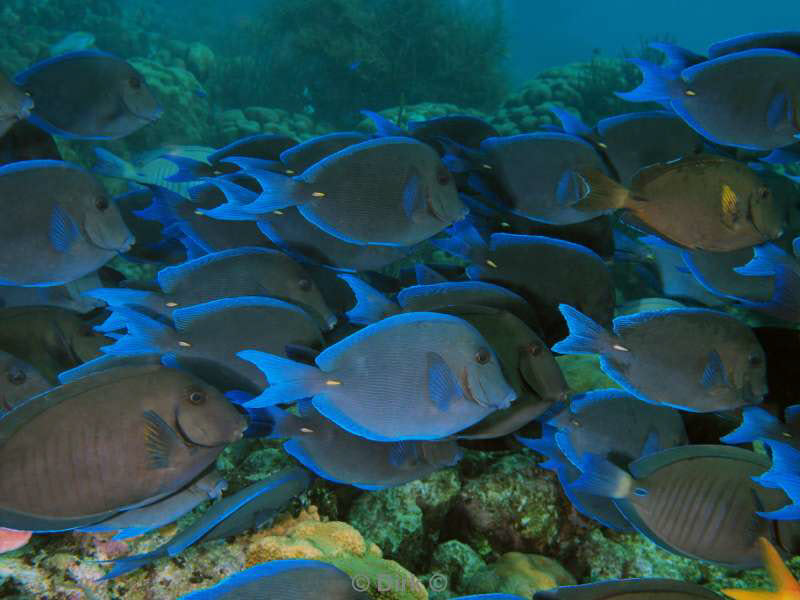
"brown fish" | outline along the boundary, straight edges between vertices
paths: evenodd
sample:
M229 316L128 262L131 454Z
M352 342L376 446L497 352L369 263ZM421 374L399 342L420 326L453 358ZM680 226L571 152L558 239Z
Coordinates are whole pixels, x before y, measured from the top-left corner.
M0 415L12 409L26 400L52 387L50 383L32 366L5 352L0 351Z
M71 310L50 306L33 306L0 309L0 350L7 352L32 365L51 383L57 384L57 375L62 371L76 367L102 354L100 347L111 344L114 340L94 331L92 327L95 323L96 313L81 314Z
M30 95L17 88L6 76L0 73L0 136L4 135L13 125L19 121L28 117L33 106L33 101Z
M0 526L36 531L66 530L102 521L121 510L149 503L180 489L214 461L225 445L240 438L246 426L246 420L221 393L191 375L156 365L117 368L93 374L36 396L0 420Z
M597 171L582 172L587 188L586 194L574 207L580 210L590 211L624 209L630 212L631 219L672 242L686 248L719 252L730 251L757 245L780 236L785 224L784 210L773 196L771 191L755 172L742 163L723 157L704 155L698 155L643 168L634 175L630 190Z
M663 579L642 579L635 579L606 581L574 586L564 586L550 590L535 592L533 600L652 600L656 598L660 600L721 600L721 597L703 586L679 580Z

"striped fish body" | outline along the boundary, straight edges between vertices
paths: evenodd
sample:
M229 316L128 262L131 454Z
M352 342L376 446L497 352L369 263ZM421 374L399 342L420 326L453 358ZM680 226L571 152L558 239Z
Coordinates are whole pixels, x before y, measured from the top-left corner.
M158 366L123 367L94 374L36 396L0 420L0 525L41 531L69 529L102 520L124 508L148 502L175 491L193 479L216 458L225 443L197 445L189 436L197 431L205 410L208 418L226 418L226 411L235 411L219 393L190 375ZM194 393L203 394L206 406L200 407L189 403L187 398ZM227 416L233 428L243 425L241 418ZM208 431L216 431L217 425L207 424Z
M774 510L790 502L782 490L765 488L754 483L751 477L760 475L769 468L769 458L741 448L708 445L676 447L640 459L631 464L630 470L635 480L627 497L616 501L618 507L637 530L668 551L689 557L737 568L753 568L762 564L757 539L762 536L780 546L780 541L772 522L757 515L757 511Z

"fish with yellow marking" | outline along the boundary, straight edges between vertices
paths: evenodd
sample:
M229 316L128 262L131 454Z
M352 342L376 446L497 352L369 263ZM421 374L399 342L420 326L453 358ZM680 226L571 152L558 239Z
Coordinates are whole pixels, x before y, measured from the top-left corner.
M759 541L765 566L777 590L773 592L757 590L721 589L722 593L736 600L800 600L800 585L786 566L776 549L762 536Z
M771 191L754 171L744 164L724 157L705 155L696 155L673 161L655 164L641 169L633 176L630 187L625 187L598 171L581 172L585 186L585 194L573 207L588 212L626 210L625 218L630 224L656 233L661 237L684 248L717 252L732 251L760 244L780 236L786 223L783 211Z

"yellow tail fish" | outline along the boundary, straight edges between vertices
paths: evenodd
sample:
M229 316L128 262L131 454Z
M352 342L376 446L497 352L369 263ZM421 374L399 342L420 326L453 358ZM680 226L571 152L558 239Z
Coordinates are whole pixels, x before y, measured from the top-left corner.
M752 590L724 589L720 591L735 600L800 600L800 585L786 566L778 553L768 540L763 537L759 539L765 566L777 590L773 592Z

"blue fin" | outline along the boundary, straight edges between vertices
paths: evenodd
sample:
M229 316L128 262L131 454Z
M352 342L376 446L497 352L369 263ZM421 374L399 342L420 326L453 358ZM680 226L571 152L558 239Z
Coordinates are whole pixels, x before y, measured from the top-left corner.
M56 202L53 207L50 219L49 234L49 238L53 249L59 252L67 252L79 234L79 229L70 215Z
M367 325L378 321L390 315L399 313L401 309L398 305L390 300L383 294L365 282L357 276L350 274L338 274L337 276L348 284L356 298L356 306L345 313L352 323Z
M470 246L458 238L451 237L449 238L440 238L431 240L432 245L439 249L459 257L467 259L470 256L471 250Z
M201 209L202 215L211 218L224 221L254 221L258 219L259 215L254 212L248 211L245 207L250 205L232 202L228 202L219 205L211 209Z
M701 377L701 383L704 388L709 389L721 385L725 385L726 381L726 377L722 360L719 354L715 349L709 352L705 368Z
M94 147L93 150L98 161L91 170L98 175L114 178L126 178L126 172L133 172L134 168L131 164L117 156L105 148L98 147Z
M206 255L210 253L210 249L206 246L201 244L194 238L188 235L182 235L177 237L177 239L183 246L186 252L187 260L192 260Z
M256 179L262 191L253 202L247 204L245 210L255 214L261 214L297 205L314 199L313 190L310 185L292 177L268 171L246 171L247 175Z
M459 397L462 393L459 385L451 369L440 355L434 352L426 352L427 372L427 380L428 396L431 401L437 408L440 412L446 412L450 405L451 400Z
M743 418L741 425L736 429L727 435L720 438L720 441L727 444L739 444L748 443L761 438L766 437L770 430L775 430L776 426L780 426L779 421L764 409L757 407L745 407L742 412Z
M674 83L681 75L673 69L663 67L642 59L633 58L628 60L639 68L643 77L643 82L636 88L629 92L614 92L617 97L630 102L644 102L664 100L671 100L674 93Z
M422 263L415 263L414 267L415 271L415 276L417 285L428 285L442 283L446 283L448 280L443 276L441 274Z
M770 449L772 457L772 467L760 476L752 478L755 483L773 488L779 485L795 504L800 500L800 477L797 473L797 466L800 462L800 451L783 442L765 439L761 441Z
M206 190L210 187L216 188L224 197L229 204L248 204L254 202L258 197L258 193L239 185L233 181L225 177L217 177L205 181L189 188L189 195L192 200L198 201L204 190Z
M465 242L469 247L480 248L484 248L488 247L486 242L475 227L467 220L464 219L453 224L450 229L453 236Z
M756 514L761 517L772 520L800 520L800 505L793 503L773 511L757 511Z
M800 404L795 404L797 405L792 405L786 408L784 414L784 418L787 425L792 426L797 426L800 422Z
M360 113L367 118L371 120L374 125L379 136L408 136L407 132L381 115L375 112L367 110L361 110Z
M588 453L582 458L581 465L582 475L569 486L572 490L603 497L620 499L627 497L633 482L632 477L626 472L602 457Z
M781 268L781 264L785 264L786 260L791 258L784 251L774 244L768 243L757 246L753 248L754 256L747 264L733 269L736 273L746 276L769 276L776 275Z
M649 455L659 451L661 447L660 435L657 429L651 429L642 447L639 457L641 457Z
M664 53L667 59L666 68L675 72L679 72L686 68L705 61L706 57L697 54L674 44L663 42L651 42L649 46Z
M789 118L791 118L790 113L791 108L789 102L786 92L780 91L771 100L767 110L767 124L770 129L775 130Z
M169 460L171 455L183 444L179 436L154 410L148 410L143 413L143 418L145 422L145 438L149 469L160 469L169 468L170 464Z
M610 350L612 337L608 331L588 317L570 306L565 304L559 304L559 310L566 321L569 329L568 337L555 344L551 349L555 352L566 354L603 354Z
M174 206L187 201L182 197L158 186L151 186L150 188L153 192L151 204L146 208L132 213L139 218L160 222L163 226L169 226L179 220L174 211Z
M151 306L153 302L157 297L156 293L151 291L123 288L99 288L83 292L82 295L101 300L110 306L115 307L130 305Z
M155 560L167 555L163 550L157 550L149 553L126 557L114 560L113 568L106 575L96 580L98 582L106 581L120 576L129 573L149 564Z
M167 350L175 339L175 331L170 327L163 323L127 307L116 307L113 312L124 319L128 332L113 344L102 348L103 352L112 355L150 354L161 354Z
M172 317L177 331L185 331L189 329L194 321L207 315L224 312L235 308L246 307L256 307L272 309L295 313L306 317L308 313L297 305L276 298L261 296L241 296L239 297L218 299L187 307L173 310Z
M211 168L211 166L205 162L183 156L168 154L160 156L172 162L178 167L178 171L171 175L165 178L165 181L174 182L188 182L195 181L206 176Z
M268 387L259 395L246 404L245 408L269 406L312 396L325 390L326 375L319 368L299 363L274 355L254 350L245 350L237 353L237 356L254 364L261 370L269 383Z
M588 137L593 135L593 129L582 122L579 116L575 116L572 112L564 108L556 106L551 106L547 109L560 120L563 132L575 135Z
M403 189L403 207L406 217L410 218L416 213L424 209L424 202L422 193L420 175L416 172L412 172L408 178Z

